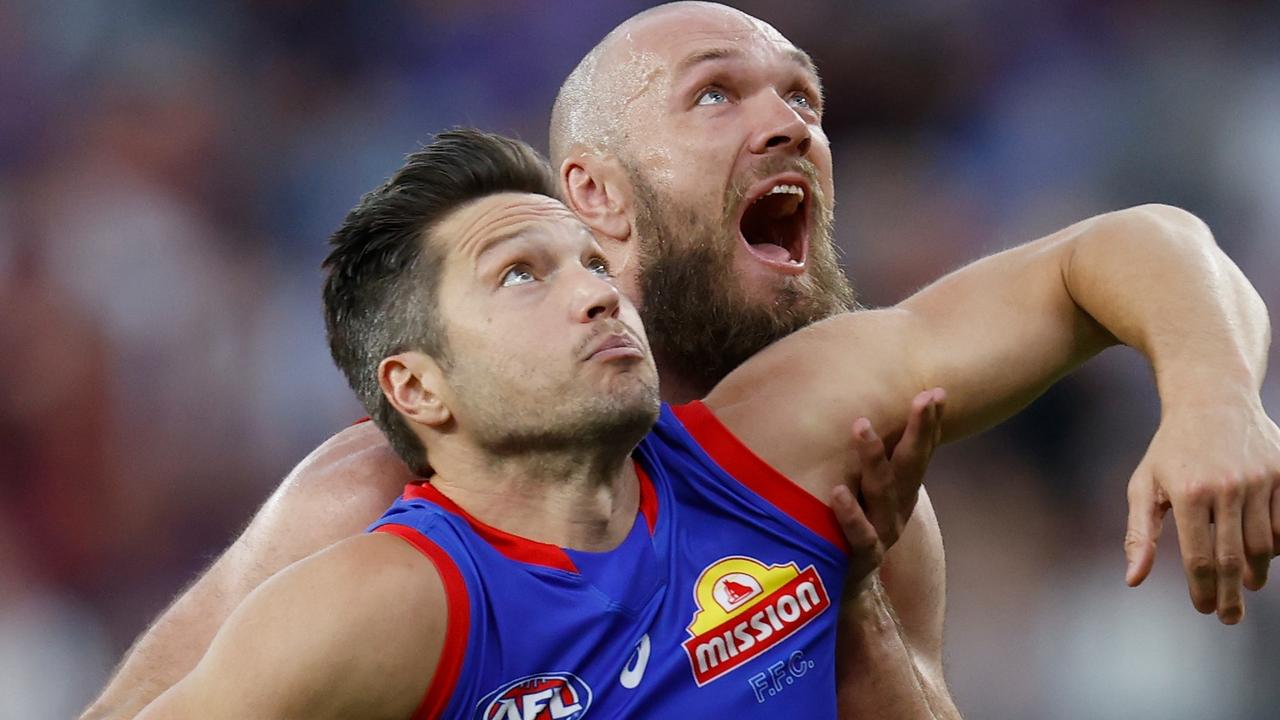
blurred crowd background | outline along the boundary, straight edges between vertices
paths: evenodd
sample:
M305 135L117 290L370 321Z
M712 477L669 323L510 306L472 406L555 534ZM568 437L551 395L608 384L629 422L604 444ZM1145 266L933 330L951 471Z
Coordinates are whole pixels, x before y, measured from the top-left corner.
M318 296L324 240L350 206L436 131L459 123L515 134L546 150L546 120L558 84L581 56L615 24L650 3L620 1L408 0L168 2L161 0L10 0L0 5L0 718L68 718L92 697L134 637L231 539L296 460L362 413L326 353ZM1180 205L1202 216L1275 311L1280 303L1280 6L1273 1L1015 0L741 1L814 56L824 76L837 177L837 233L847 267L867 304L891 304L949 268L1100 212L1154 200ZM1248 599L1248 618L1230 629L1194 612L1187 598L1172 527L1166 529L1154 577L1136 591L1123 586L1124 487L1158 421L1158 403L1146 364L1133 352L1113 348L1006 426L938 453L928 480L948 547L948 673L958 705L970 718L1274 718L1280 703L1280 580ZM1280 414L1280 374L1273 368L1264 399L1272 415Z

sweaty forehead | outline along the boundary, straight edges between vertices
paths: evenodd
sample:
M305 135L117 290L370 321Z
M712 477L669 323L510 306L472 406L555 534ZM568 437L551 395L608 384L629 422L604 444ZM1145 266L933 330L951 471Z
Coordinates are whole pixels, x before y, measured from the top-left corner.
M495 240L536 229L589 234L582 222L560 201L542 195L523 193L501 193L473 200L453 212L437 225L432 236L448 254L474 256Z

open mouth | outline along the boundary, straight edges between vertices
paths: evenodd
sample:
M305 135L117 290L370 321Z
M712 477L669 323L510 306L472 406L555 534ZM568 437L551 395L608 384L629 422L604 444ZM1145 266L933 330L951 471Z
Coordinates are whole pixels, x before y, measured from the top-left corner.
M800 175L789 174L767 180L754 186L747 196L747 203L740 220L740 231L749 251L758 259L770 265L802 271L806 261L810 189L807 181Z

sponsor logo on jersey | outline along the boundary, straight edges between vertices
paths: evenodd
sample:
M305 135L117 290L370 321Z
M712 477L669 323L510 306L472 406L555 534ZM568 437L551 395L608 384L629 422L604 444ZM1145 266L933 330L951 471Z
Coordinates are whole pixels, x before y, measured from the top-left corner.
M592 694L590 687L582 680L572 673L559 672L531 675L512 681L486 696L477 706L480 711L477 716L481 720L577 720L584 717L591 704Z
M703 686L740 666L786 639L828 608L830 603L824 584L812 565L801 571L795 563L767 566L754 558L734 556L720 559L703 570L694 587L694 597L698 608L687 631L691 637L683 643L697 686Z

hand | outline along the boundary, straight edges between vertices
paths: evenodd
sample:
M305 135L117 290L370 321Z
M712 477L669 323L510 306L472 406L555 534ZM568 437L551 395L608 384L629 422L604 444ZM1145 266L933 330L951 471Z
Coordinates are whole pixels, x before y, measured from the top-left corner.
M885 444L876 434L867 417L854 421L851 445L856 462L851 461L847 484L834 487L831 498L831 506L850 545L851 553L847 588L859 586L879 566L884 554L898 539L914 508L922 481L931 456L941 437L941 418L946 396L941 388L920 392L913 400L908 422L901 438L889 457Z
M1216 611L1223 624L1235 624L1244 617L1244 605L1240 585L1256 591L1265 584L1271 557L1280 544L1280 431L1255 397L1243 403L1216 402L1166 411L1157 432L1129 484L1129 521L1124 543L1128 564L1126 581L1131 587L1140 584L1150 573L1165 513L1172 506L1192 603L1201 614Z

